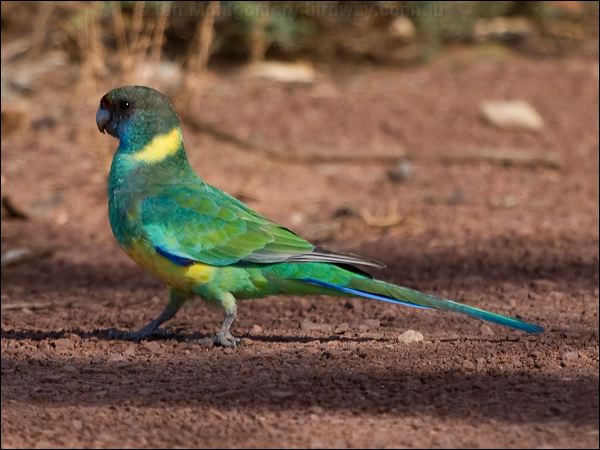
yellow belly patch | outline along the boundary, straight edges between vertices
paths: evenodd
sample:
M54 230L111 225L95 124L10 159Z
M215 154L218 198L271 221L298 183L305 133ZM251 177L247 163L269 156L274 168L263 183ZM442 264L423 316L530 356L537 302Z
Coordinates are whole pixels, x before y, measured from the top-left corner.
M214 275L216 268L212 266L201 263L195 263L189 266L181 266L177 265L142 244L136 243L126 251L132 259L140 265L150 271L160 279L171 286L188 293L194 287L210 282Z
M189 278L193 280L197 284L204 284L212 280L215 271L215 267L207 265L200 263L196 263L188 267L184 267L184 275Z
M180 127L176 127L168 132L154 137L150 143L149 143L140 150L133 154L133 158L137 161L149 163L155 163L161 161L174 154L180 149L182 142L182 135Z

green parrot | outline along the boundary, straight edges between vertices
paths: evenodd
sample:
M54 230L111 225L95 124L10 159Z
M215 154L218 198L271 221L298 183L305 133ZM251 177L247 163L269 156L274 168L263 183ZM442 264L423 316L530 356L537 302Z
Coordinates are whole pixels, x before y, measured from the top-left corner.
M116 241L132 259L169 286L169 303L158 317L136 332L123 334L124 338L138 340L166 332L158 326L172 318L183 304L197 295L224 308L225 320L213 340L215 345L234 347L240 342L229 332L237 313L236 300L266 297L272 295L315 295L354 296L414 307L460 312L470 316L532 333L542 332L543 328L519 319L498 314L375 279L356 266L384 267L381 263L347 253L331 251L315 246L290 230L264 217L240 201L203 181L190 166L184 148L180 122L170 101L158 91L144 86L126 86L111 90L102 97L96 116L98 129L120 139L111 166L108 185L109 219Z

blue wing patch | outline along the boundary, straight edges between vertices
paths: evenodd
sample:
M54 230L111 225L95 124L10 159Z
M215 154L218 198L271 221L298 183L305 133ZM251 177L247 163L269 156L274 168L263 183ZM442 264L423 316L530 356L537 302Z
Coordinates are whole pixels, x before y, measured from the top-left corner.
M181 266L189 266L197 262L193 260L188 258L182 257L172 254L158 246L154 246L157 253L166 258L175 264Z

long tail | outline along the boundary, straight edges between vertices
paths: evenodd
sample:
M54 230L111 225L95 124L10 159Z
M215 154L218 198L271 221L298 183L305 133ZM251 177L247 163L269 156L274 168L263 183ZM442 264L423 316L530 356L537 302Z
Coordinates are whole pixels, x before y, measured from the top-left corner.
M539 333L545 331L542 327L519 319L491 312L447 299L437 297L411 289L364 277L359 275L353 278L345 285L337 284L313 278L303 278L304 282L317 286L356 296L419 308L429 308L446 311L459 312L480 319L531 333Z

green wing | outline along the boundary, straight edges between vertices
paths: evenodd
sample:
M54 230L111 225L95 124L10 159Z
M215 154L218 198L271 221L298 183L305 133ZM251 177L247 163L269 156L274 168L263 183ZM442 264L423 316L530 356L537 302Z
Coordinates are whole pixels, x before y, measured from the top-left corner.
M318 248L289 230L263 217L238 200L209 185L180 185L159 196L147 197L142 201L140 210L143 234L161 254L183 264L195 261L217 266L224 266L241 262L264 263L317 261L378 266L378 263L352 255L331 252Z

